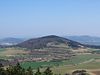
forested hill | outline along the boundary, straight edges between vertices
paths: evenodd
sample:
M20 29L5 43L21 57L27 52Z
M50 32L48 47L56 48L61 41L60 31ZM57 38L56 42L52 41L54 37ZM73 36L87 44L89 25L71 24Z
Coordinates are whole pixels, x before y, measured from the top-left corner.
M23 42L17 45L18 47L29 48L33 48L35 49L38 48L36 49L43 48L56 47L60 47L64 46L72 48L77 48L86 47L82 44L71 40L65 38L53 35L49 35L51 36L46 36L38 38L34 38Z

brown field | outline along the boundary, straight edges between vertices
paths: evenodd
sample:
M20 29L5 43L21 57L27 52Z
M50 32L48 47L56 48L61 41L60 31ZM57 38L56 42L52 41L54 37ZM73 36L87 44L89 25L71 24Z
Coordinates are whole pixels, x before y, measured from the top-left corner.
M1 52L0 51L0 56L13 56L19 54L28 54L29 52L30 51L21 50L13 48L7 48L7 49Z
M99 62L100 62L100 59L97 59L94 61Z
M94 73L96 75L100 75L100 71L94 71L91 73Z
M100 75L100 69L91 69L93 70L88 70L89 74L92 75Z

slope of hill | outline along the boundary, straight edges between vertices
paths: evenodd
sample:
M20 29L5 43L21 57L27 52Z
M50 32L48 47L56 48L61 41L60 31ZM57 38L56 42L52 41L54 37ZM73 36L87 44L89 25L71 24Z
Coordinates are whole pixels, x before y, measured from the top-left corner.
M66 38L79 42L83 44L94 45L100 45L100 37L87 36L66 36Z
M5 39L0 39L0 45L15 45L24 41L26 39L16 38L3 38Z
M44 48L48 48L51 47L49 48L54 47L68 47L75 48L79 48L86 47L84 45L74 41L61 37L53 35L49 35L51 36L47 36L38 38L31 39L23 42L17 45L18 47L29 48L35 49Z

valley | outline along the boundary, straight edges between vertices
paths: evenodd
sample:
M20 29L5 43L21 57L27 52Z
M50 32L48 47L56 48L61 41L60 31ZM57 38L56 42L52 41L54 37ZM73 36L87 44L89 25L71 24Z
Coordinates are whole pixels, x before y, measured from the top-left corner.
M21 48L23 49L19 48L20 49L16 48L8 48L6 49L2 51L2 50L1 48L0 57L1 59L8 60L4 62L9 62L9 63L10 64L14 64L13 65L17 63L18 62L20 62L21 66L26 69L30 66L35 70L36 70L39 66L42 72L46 67L48 67L49 66L55 74L58 74L58 70L60 74L65 74L66 72L71 73L73 70L84 69L88 71L89 69L89 71L94 70L100 70L100 54L85 53L81 52L83 53L78 52L80 53L75 53L75 54L69 57L66 58L68 59L64 59L60 58L60 60L56 60L56 59L51 60L49 59L53 57L51 56L47 57L48 55L47 56L46 52L42 53L40 53L41 50L39 48L39 53L37 50L38 55L37 53L36 55L36 52L31 53L33 52L28 50ZM43 57L44 59L44 57L48 58L48 59L44 61ZM7 65L8 63L6 63L3 65ZM93 50L92 48L91 51L94 51L95 49ZM89 48L88 50L90 50ZM43 54L45 53L45 55ZM3 53L5 54L2 54Z
M99 54L100 49L87 47L87 46L71 40L56 36L45 36L47 37L36 38L38 39L33 39L26 41L23 42L18 44L19 45L10 46L2 48L0 48L0 63L2 63L5 67L9 65L14 65L18 63L20 63L22 67L26 69L30 66L31 66L34 71L38 68L40 68L43 72L45 68L50 67L52 69L53 73L58 74L65 74L66 72L70 73L74 70L86 70L90 72L92 71L90 70L100 70L100 52ZM93 72L94 74L94 71Z

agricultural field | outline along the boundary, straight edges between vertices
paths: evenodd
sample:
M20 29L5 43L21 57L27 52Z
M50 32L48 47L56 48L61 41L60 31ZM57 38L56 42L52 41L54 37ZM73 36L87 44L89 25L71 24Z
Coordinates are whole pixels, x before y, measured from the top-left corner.
M70 60L66 60L61 62L24 62L20 64L25 68L28 68L30 66L34 69L38 68L39 67L40 67L42 71L45 67L49 67L48 66L52 68L53 72L57 74L58 73L65 74L63 73L69 72L69 73L73 71L73 70L80 69L92 70L96 69L100 69L100 55L98 54L82 54L84 55L79 55L71 58Z
M0 48L0 52L5 51L5 48Z
M29 52L22 49L16 48L1 48L0 51L0 56L13 56L23 54L27 54Z
M21 56L21 58L25 56L30 52L28 51L27 51L21 48L0 48L0 59L7 60L13 60L17 58L20 58Z
M77 54L74 56L73 56L69 59L64 60L60 61L47 61L49 62L45 61L41 62L43 61L28 61L20 62L21 66L26 69L30 66L32 67L34 71L39 67L41 70L42 71L46 70L45 69L45 68L50 67L55 74L61 74L70 73L75 70L82 69L86 70L92 73L96 73L100 72L97 70L100 70L100 54L95 54L81 53L83 54L79 53ZM0 50L0 59L5 59L7 60L15 58L27 58L31 57L28 53L30 52L26 50L21 48L3 48L1 49ZM89 50L92 51L97 51L93 49L94 50Z
M100 70L98 71L94 71L96 70L92 71L93 75L100 75Z

